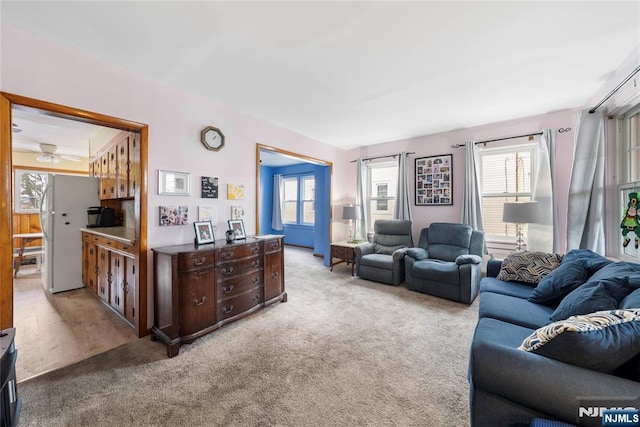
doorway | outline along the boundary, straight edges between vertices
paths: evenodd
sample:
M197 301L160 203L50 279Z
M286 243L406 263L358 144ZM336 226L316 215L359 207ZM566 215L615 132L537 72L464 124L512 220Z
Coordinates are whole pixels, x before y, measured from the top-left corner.
M300 154L260 144L257 144L256 163L256 230L258 234L285 234L284 243L312 248L315 256L323 257L327 266L329 262L329 258L331 235L331 195L332 163ZM298 224L289 223L283 225L283 230L278 231L272 228L273 184L273 174L281 174L286 171L290 171L292 176L313 177L314 183L314 191L313 208L315 217L312 224L301 224L304 220L298 221ZM291 237L287 238L287 233L291 233ZM299 213L299 219L304 216Z
M138 133L140 137L140 156L141 174L140 187L134 202L136 235L138 242L137 257L138 267L139 295L136 305L138 315L135 326L135 334L139 337L148 335L147 294L147 170L148 146L148 126L143 124L48 102L2 92L0 96L0 178L5 185L0 186L0 200L9 201L0 205L0 226L8 230L13 230L12 190L14 182L12 163L12 109L24 110L86 123L90 123L111 128ZM13 272L12 235L8 233L0 236L0 245L4 248L0 254L0 329L14 327L14 309Z

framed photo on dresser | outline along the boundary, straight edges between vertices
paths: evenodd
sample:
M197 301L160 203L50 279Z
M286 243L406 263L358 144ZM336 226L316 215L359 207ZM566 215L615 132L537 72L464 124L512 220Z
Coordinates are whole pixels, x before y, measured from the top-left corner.
M424 157L415 159L415 206L435 206L452 205L452 180L453 176L452 171L452 154Z

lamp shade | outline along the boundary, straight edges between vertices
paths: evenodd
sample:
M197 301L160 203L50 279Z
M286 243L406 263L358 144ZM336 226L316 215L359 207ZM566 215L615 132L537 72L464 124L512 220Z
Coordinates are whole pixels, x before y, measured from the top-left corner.
M513 203L505 203L503 209L503 222L522 224L539 222L541 218L539 204L536 202L515 202Z
M360 211L358 206L346 206L344 207L343 208L343 219L348 220L357 220L361 219L361 216Z

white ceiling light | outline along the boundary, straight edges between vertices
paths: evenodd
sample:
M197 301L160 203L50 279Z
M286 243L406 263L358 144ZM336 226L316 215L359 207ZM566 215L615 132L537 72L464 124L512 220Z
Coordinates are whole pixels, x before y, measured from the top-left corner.
M36 157L36 160L40 162L47 163L58 163L61 161L60 160L59 156L55 155L47 154L41 154Z

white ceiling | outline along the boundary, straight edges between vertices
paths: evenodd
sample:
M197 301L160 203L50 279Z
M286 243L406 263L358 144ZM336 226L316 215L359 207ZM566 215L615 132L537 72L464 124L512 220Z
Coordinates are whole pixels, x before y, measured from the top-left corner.
M350 148L582 106L597 92L607 75L618 67L640 41L640 2L555 1L443 2L341 2L272 2L156 1L60 2L4 1L0 3L0 20L143 74L332 145Z

